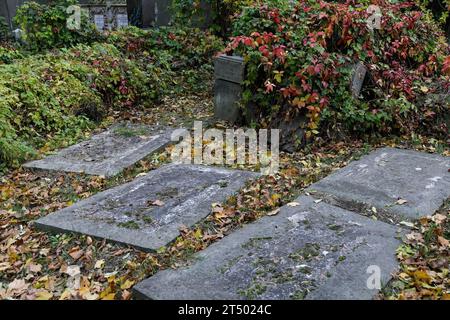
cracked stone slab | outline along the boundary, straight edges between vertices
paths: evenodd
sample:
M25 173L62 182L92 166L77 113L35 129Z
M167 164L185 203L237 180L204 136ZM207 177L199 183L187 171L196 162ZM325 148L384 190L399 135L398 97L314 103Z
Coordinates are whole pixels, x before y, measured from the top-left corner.
M254 178L260 175L252 172L193 165L177 165L171 164L149 172L146 176L139 177L128 183L97 194L87 199L80 201L73 205L37 220L34 225L40 229L47 231L80 233L121 243L134 246L147 251L153 251L166 245L177 237L182 226L190 227L208 215L211 211L211 203L221 202L244 186L247 180Z
M268 299L272 300L299 299L371 299L379 290L367 287L368 278L372 274L367 273L369 266L379 266L382 285L386 283L397 267L395 252L400 242L396 237L398 231L395 227L328 204L324 202L316 203L315 199L309 196L301 196L296 201L300 204L296 206L284 206L276 216L267 216L234 232L195 255L189 265L181 268L163 270L134 286L135 297L143 299Z
M391 148L381 148L357 161L352 162L344 168L339 170L314 184L308 189L311 193L315 191L323 195L331 195L336 202L357 203L383 210L400 219L414 219L419 217L433 214L450 195L450 158L442 156L414 151Z
M113 176L147 156L163 149L171 143L171 135L174 128L158 127L127 123L112 126L112 127L104 132L93 136L88 140L62 150L56 154L48 156L45 159L28 162L24 166L28 168L83 173L94 175Z

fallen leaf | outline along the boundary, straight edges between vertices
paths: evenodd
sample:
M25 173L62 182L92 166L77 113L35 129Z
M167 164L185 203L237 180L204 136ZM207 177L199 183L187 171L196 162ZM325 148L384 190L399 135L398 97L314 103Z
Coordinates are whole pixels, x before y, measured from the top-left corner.
M416 226L412 223L407 221L401 221L400 224L403 225L407 226L408 227L413 228Z
M272 216L276 215L280 212L280 208L278 208L272 211L267 214L268 216Z
M129 289L134 285L134 281L128 280L126 280L121 286L120 288L123 290Z
M116 293L111 293L102 298L102 300L114 300L115 298Z
M431 280L431 278L429 274L424 270L416 270L413 274L414 278L418 281L423 281L421 282L429 283Z
M137 174L135 178L142 177L142 176L146 176L148 174L145 172L141 172L143 173L139 173L138 176Z
M8 288L9 291L19 292L27 289L28 285L29 284L26 284L25 280L21 279L16 279L9 283Z
M122 299L124 300L128 300L130 299L132 295L130 291L126 290L125 289L122 293Z
M407 200L403 199L399 199L395 202L397 203L395 204L402 205L408 202Z
M74 250L71 250L69 253L69 254L74 260L78 260L83 254L84 252L83 250L79 250L78 249Z
M11 264L7 262L4 262L0 263L0 272L4 271L10 268L11 268Z
M80 268L80 266L76 265L69 265L71 266L67 266L67 268L65 272L63 272L69 275L69 276L74 277L80 274L81 273Z
M53 298L53 294L47 291L43 290L36 293L36 300L49 300Z
M440 214L435 214L432 218L431 217L432 221L439 225L443 223L447 218L445 215Z
M35 264L31 263L28 267L30 272L35 273L37 273L41 271L42 269L42 265L38 264Z
M294 207L298 206L301 204L297 202L289 202L291 203L287 203L287 206Z
M440 244L441 245L444 247L450 247L450 241L441 236L438 236L438 241Z
M163 206L164 204L164 202L160 200L156 200L152 202L151 201L151 205L156 206Z
M105 263L105 260L101 259L101 260L96 261L94 268L97 269L102 269Z

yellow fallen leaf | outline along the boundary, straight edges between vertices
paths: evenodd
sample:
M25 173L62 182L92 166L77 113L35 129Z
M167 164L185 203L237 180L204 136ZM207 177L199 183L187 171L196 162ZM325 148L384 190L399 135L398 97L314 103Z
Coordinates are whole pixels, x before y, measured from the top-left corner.
M47 291L40 291L36 293L36 300L51 300L49 299L53 298L53 294Z
M423 93L427 93L429 90L429 88L425 86L421 86L420 89Z
M121 286L120 288L123 290L129 289L130 288L134 285L134 281L128 280L126 280Z
M427 272L423 270L418 270L413 273L414 278L418 281L423 281L421 282L429 283L431 280L431 278Z
M70 299L71 295L71 291L68 289L66 289L61 295L59 299L60 300L66 300Z
M102 298L102 300L114 300L115 298L116 293L111 293Z

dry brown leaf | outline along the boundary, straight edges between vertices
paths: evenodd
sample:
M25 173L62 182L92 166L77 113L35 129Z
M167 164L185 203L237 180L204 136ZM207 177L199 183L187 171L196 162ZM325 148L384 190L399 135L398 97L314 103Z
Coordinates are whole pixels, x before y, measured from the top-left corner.
M450 241L441 236L438 236L438 240L439 244L443 246L444 247L450 247Z
M42 265L38 264L35 264L31 263L28 267L30 272L35 273L37 273L41 271L42 269Z

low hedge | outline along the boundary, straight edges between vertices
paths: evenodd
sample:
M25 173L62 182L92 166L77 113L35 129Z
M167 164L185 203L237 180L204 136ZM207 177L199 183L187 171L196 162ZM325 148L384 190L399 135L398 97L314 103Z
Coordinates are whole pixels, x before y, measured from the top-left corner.
M191 83L185 75L195 74L202 77L206 74L188 71L197 70L208 66L210 71L213 52L223 49L222 42L207 33L196 30L174 30L170 28L145 31L133 27L109 34L108 43L79 44L73 47L50 51L44 54L31 55L23 57L19 56L7 58L7 64L0 64L0 166L17 165L31 156L36 148L41 146L54 136L65 135L67 141L92 125L94 121L99 120L112 109L131 108L137 105L150 105L168 92L173 90L175 77L182 77L182 84ZM10 54L17 51L10 49L3 49ZM201 83L205 80L196 79Z

